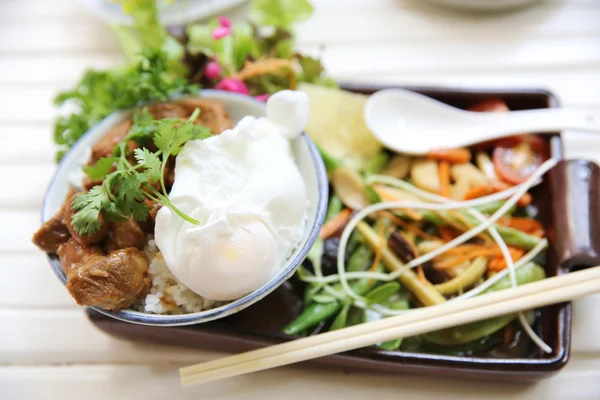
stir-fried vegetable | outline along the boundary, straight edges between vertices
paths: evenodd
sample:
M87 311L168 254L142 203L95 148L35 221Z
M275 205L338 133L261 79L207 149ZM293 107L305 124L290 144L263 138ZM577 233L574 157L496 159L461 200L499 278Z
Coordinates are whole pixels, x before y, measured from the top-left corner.
M518 183L523 183L523 188L513 186L516 182L505 178L493 159L501 146L522 146L511 152L523 151L524 144L537 143L537 139L520 139L488 144L472 149L435 150L423 157L411 157L382 150L354 168L347 168L347 156L342 157L321 148L333 190L328 217L321 233L322 238L340 238L338 244L337 273L331 272L322 276L300 274L312 290L309 296L311 305L283 331L292 334L304 333L316 325L331 330L374 320L424 306L431 306L509 287L512 283L523 284L544 278L544 269L530 262L546 245L543 224L523 215L533 199L526 191L550 164L538 169L545 157L542 150L535 158L535 164L526 164L528 157L510 161L524 162L527 167ZM390 351L401 349L432 351L448 354L472 353L485 350L501 342L504 334L510 343L517 336L514 330L518 321L524 324L522 313L430 333L419 338L400 339L378 344L379 348ZM491 101L474 108L481 110L506 110L503 102ZM526 323L522 328L543 350L547 347ZM345 260L351 237L353 243L359 242L346 264ZM357 255L361 255L359 269L356 265Z

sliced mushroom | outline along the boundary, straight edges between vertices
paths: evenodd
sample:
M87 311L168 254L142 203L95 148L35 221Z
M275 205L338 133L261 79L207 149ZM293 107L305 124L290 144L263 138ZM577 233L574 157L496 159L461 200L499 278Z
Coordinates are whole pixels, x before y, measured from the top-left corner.
M489 155L483 152L479 152L476 156L476 160L477 166L482 172L488 180L493 181L497 181L498 179L497 174L496 176L494 165Z
M411 177L415 185L421 189L434 193L439 193L441 188L437 162L435 160L419 159L412 162L411 171Z
M408 240L406 235L401 232L397 231L390 236L387 243L389 248L402 262L407 263L419 256L418 249L415 249ZM436 284L443 282L447 279L447 275L445 273L434 268L432 262L426 262L421 265L426 277L429 281Z
M364 182L358 174L358 173L349 168L343 166L334 170L331 174L331 181L335 192L346 206L353 209L361 209L371 204L369 200Z
M480 170L474 165L470 163L466 163L462 164L456 164L451 167L451 175L453 179L457 182L464 180L468 182L470 187L482 186L488 184L488 180L481 170Z
M466 194L469 190L471 186L468 179L463 178L455 182L454 184L450 186L450 197L455 200L463 200Z
M399 154L394 156L387 166L381 171L381 174L399 179L404 179L408 174L410 169L411 163L411 158L408 156Z

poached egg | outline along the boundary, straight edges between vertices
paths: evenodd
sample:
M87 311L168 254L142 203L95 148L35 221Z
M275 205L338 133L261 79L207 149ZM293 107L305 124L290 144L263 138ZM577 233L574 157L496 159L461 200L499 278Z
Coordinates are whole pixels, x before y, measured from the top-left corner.
M232 129L203 140L188 141L176 159L175 178L169 197L174 205L189 216L199 221L199 226L188 222L166 207L162 207L156 216L155 241L172 273L188 288L207 299L224 301L237 299L258 289L270 279L284 263L301 240L305 229L308 203L305 184L291 152L290 141L300 135L308 120L309 101L305 93L286 90L272 95L267 102L266 118L245 117Z

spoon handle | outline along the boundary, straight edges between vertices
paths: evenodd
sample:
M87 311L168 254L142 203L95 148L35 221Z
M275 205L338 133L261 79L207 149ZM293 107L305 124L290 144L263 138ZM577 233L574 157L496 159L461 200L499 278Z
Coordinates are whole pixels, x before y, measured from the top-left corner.
M489 114L485 116L490 118L486 121L483 134L487 133L487 136L491 139L519 133L550 133L568 129L600 132L600 110L576 109L549 109L514 111L509 113L497 114Z

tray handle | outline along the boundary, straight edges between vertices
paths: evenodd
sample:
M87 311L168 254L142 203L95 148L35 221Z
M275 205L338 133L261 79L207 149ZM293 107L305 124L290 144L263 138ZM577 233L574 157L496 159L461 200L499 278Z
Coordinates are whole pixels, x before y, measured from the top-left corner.
M550 172L550 191L555 200L552 203L553 231L551 232L553 239L553 244L558 257L559 265L565 268L586 267L600 265L600 169L596 163L590 161L576 159L560 161Z

